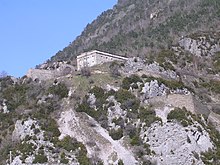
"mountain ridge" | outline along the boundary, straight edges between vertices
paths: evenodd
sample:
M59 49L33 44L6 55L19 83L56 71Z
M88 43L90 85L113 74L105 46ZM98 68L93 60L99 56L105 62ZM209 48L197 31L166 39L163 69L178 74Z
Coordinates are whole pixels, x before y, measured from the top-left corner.
M220 4L218 0L204 1L206 0L186 1L181 0L153 1L149 0L145 1L140 0L136 1L132 0L127 0L125 1L120 1L111 9L104 12L99 16L92 23L87 25L80 36L79 36L68 46L51 58L52 61L57 60L67 60L75 58L79 54L86 51L94 49L130 56L147 56L147 53L151 50L157 50L163 48L168 48L173 44L175 44L180 37L188 35L195 32L202 31L216 30L219 31L219 22L218 18L220 13L219 8ZM208 21L212 18L212 22Z

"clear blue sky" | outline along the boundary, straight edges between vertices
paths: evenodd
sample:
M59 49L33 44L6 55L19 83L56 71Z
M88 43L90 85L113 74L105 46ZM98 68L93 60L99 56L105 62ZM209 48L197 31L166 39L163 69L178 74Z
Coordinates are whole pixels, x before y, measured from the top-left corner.
M105 10L110 9L117 3L117 0L0 0L0 71L5 70L10 75L17 77L23 77L29 68L33 68L37 65L47 60L57 52L61 50L76 38L83 30L88 23L90 23Z

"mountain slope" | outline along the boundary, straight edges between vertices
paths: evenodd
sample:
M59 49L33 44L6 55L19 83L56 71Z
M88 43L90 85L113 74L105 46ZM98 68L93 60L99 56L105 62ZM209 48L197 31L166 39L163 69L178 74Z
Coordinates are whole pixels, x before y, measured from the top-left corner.
M53 57L51 61L40 65L35 69L30 69L26 76L17 79L9 76L0 78L0 165L22 165L28 164L39 165L48 165L52 164L59 165L121 165L125 164L150 165L184 164L215 165L220 165L220 55L219 4L217 0L158 0L119 0L117 5L111 10L105 12L89 25L73 43ZM76 61L72 60L79 53L91 49L98 49L133 57L123 61L115 61L101 64L76 72L74 65ZM141 58L135 56L148 57Z
M75 58L78 54L88 50L95 49L128 56L146 56L146 53L152 50L157 50L162 48L166 48L176 43L179 38L195 32L213 30L217 31L220 29L219 25L220 9L220 2L217 0L196 0L192 1L188 0L158 0L154 1L150 0L123 0L118 2L113 8L102 13L99 17L86 27L80 36L68 46L51 58L52 61L63 60L67 60Z

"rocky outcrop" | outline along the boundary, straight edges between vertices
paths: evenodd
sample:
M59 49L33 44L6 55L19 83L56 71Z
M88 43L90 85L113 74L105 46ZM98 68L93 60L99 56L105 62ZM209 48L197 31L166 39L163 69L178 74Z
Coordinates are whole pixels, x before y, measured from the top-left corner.
M34 124L35 125L36 123L37 122L31 119L29 119L26 121L17 120L15 124L15 128L12 135L12 140L14 141L23 140L27 135L30 136L34 135L34 130L30 127ZM39 129L39 126L38 127Z
M123 110L121 107L121 103L117 102L117 100L115 100L114 96L110 96L107 100L109 103L113 103L113 106L110 106L108 109L108 123L109 127L113 128L114 129L118 129L114 126L116 125L113 121L113 119L118 119L120 118L125 119L127 114L127 111Z
M142 93L144 93L146 99L147 98L153 98L153 97L166 95L166 91L170 88L168 88L163 84L159 85L157 80L152 80L154 81L147 82L145 83L143 88L142 89Z
M137 58L129 58L125 63L124 67L122 68L122 72L126 75L128 76L132 74L136 74L140 75L140 76L144 74L148 76L159 77L171 79L176 79L178 78L177 73L171 70L166 70L162 67L156 62L150 64L146 64L145 60L144 60L140 58L136 57Z
M150 148L155 154L149 157L153 160L158 164L163 165L174 165L178 164L182 165L195 164L204 165L200 157L200 153L203 152L208 151L209 148L214 148L208 133L199 123L195 122L195 124L190 126L184 127L177 123L173 122L169 122L162 124L158 123L154 123L151 127L147 129L143 128L141 132L141 138L143 139L144 143L149 144ZM198 127L202 128L201 132L197 129ZM198 157L195 156L198 155Z
M197 36L192 38L192 36L190 37L186 37L182 38L179 42L180 47L181 47L185 50L190 52L191 53L196 56L213 56L216 52L220 51L220 39L205 35L200 35L202 36Z

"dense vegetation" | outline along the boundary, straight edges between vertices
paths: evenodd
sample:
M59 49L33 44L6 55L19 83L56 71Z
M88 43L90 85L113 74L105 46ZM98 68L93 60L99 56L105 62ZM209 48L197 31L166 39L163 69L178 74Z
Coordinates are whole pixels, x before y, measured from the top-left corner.
M174 43L176 39L183 35L187 35L195 31L202 31L209 30L219 24L219 19L220 12L219 8L220 4L218 0L197 0L193 1L187 0L175 0L170 2L166 1L153 1L149 0L143 1L142 0L132 1L127 0L119 3L112 10L108 10L104 12L95 20L90 24L88 24L80 36L67 47L57 53L51 60L67 60L75 56L84 51L95 49L130 56L145 56L149 50L159 50L165 48L167 48ZM152 13L157 13L153 19L149 19ZM109 22L113 22L110 25Z

